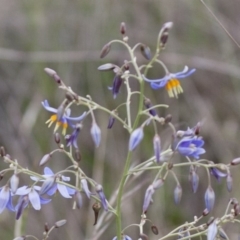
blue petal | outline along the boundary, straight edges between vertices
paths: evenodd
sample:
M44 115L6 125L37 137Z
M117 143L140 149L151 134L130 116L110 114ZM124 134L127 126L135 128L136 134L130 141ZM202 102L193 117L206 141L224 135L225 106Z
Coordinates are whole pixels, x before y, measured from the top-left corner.
M54 184L47 192L48 195L51 196L55 194L57 190L57 184Z
M39 210L41 209L40 198L38 193L33 189L32 190L29 194L28 197L29 195L29 201L30 201L32 205L35 210Z
M46 204L52 201L50 200L52 199L47 199L40 197L40 200L41 204Z
M57 184L57 188L59 192L63 197L68 198L72 198L69 194L66 186L61 184Z
M0 195L0 213L4 212L3 211L6 207L10 198L10 193L9 188L8 186L4 186L1 190Z
M54 175L53 171L48 167L45 167L44 170L44 174L50 176Z
M150 79L146 78L143 74L142 76L143 80L150 83L158 83L162 81L167 81L171 79L171 75L169 74L168 74L162 78L158 79Z
M79 122L83 120L86 115L86 110L83 114L78 117L71 117L65 116L65 118L69 121L74 121Z
M170 79L166 80L165 80L158 83L152 83L154 82L150 83L151 88L155 89L159 89L160 88L165 87L165 86L169 80Z
M70 195L74 195L76 191L76 190L67 186L66 187L69 194Z
M57 109L55 108L50 107L47 100L44 100L42 103L42 105L46 110L50 112L57 113Z
M190 71L186 73L183 73L175 74L175 76L178 80L179 79L185 78L193 74L196 70L197 69L191 69Z

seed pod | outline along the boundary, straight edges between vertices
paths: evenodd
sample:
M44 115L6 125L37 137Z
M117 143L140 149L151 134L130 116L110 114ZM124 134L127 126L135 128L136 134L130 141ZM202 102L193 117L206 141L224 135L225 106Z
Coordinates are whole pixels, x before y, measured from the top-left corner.
M104 58L109 52L111 49L111 43L108 43L104 45L102 49L100 54L100 58Z
M173 115L169 114L165 117L165 123L168 123L172 121L172 116Z
M160 43L160 48L163 49L164 49L168 39L169 31L172 28L173 24L172 22L168 22L164 24L160 32L160 37L159 35Z
M55 223L55 228L58 228L66 224L67 220L63 219L64 220L60 220Z
M99 202L95 202L92 207L92 208L94 212L94 224L92 225L96 225L97 224L99 212L101 208L101 206Z
M141 44L140 47L141 52L144 57L148 60L152 59L151 58L151 51L149 47L144 44Z
M206 191L205 194L205 204L206 208L210 211L213 209L215 201L215 194L211 186L209 186Z
M180 185L178 183L174 191L174 198L175 204L179 204L181 200L182 194L182 189Z

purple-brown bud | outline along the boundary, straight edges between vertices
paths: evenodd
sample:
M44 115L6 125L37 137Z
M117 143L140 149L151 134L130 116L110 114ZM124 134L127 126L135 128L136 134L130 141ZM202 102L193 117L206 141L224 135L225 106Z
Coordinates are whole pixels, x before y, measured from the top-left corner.
M123 35L125 35L126 31L126 26L125 22L121 22L120 27L120 33Z
M5 149L2 145L0 148L0 153L1 157L4 157L6 154Z
M231 165L236 165L240 164L240 158L236 158L231 161Z
M203 216L207 216L209 214L209 210L207 208L205 209L204 210L202 214Z
M112 115L110 115L107 128L110 129L111 129L115 121L115 117Z
M158 228L154 225L152 225L151 228L152 232L156 235L160 234L159 233Z
M47 221L44 225L44 231L47 232L49 231L49 227Z
M144 57L148 60L152 59L151 58L151 51L149 47L144 44L141 44L140 47L141 52Z
M61 140L60 137L59 133L57 131L54 135L54 139L57 144L59 144Z
M164 121L166 124L172 121L172 116L173 115L169 114L164 118Z
M103 58L110 52L111 48L111 43L108 43L104 45L102 49L100 54L100 58Z
M79 149L77 149L79 148L75 149L75 160L78 162L80 162L82 157Z

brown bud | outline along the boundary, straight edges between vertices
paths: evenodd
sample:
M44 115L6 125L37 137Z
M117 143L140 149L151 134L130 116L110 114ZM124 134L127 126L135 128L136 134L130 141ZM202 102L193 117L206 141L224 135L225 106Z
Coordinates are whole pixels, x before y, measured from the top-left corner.
M165 123L168 123L172 121L172 116L173 115L169 114L165 117Z
M235 198L231 198L230 200L232 205L238 204L238 200Z
M208 227L214 220L214 217L210 217L208 221L207 222Z
M237 216L240 214L240 205L239 204L235 204L234 207L234 215Z
M164 24L160 32L160 48L164 49L168 39L169 31L172 28L173 24L172 22L168 22Z
M59 144L61 140L60 137L59 133L55 133L54 135L54 139L57 144Z
M75 158L77 162L80 162L82 157L79 149L76 149L75 152Z
M0 153L1 157L4 157L6 154L5 149L2 145L0 148Z
M173 163L168 163L168 168L170 171L173 167L174 166Z
M160 234L159 233L158 228L154 225L152 225L151 228L152 232L156 235Z
M104 45L102 49L100 54L100 58L103 58L110 52L111 48L111 43L108 43Z
M126 26L125 22L121 22L120 27L120 32L123 36L126 32Z
M99 202L95 202L92 207L92 208L94 212L94 218L95 216L94 224L92 225L96 225L97 224L99 212L101 208L101 204Z
M129 70L129 64L127 60L124 60L124 68L126 71Z
M209 214L209 210L207 208L205 209L204 210L202 214L203 216L207 216Z
M44 229L46 233L47 232L49 231L49 227L47 221L44 225Z
M144 57L148 60L152 59L151 58L151 51L149 47L144 44L141 44L140 47L141 52Z
M74 97L71 93L67 92L66 92L65 96L68 101L71 102L74 100Z

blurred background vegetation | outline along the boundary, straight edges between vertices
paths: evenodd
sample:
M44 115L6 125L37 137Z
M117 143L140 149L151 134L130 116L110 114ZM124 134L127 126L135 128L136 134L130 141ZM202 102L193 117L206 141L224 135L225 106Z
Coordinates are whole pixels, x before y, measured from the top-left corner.
M169 21L175 22L166 49L160 56L172 72L181 71L185 65L198 69L194 75L182 81L184 92L178 99L170 99L164 90L153 91L147 85L145 93L155 103L169 104L169 109L158 109L159 116L173 115L173 123L177 129L185 129L195 125L198 121L205 120L201 133L206 141L206 153L204 157L213 161L227 163L240 155L239 145L240 99L240 71L239 64L240 56L239 49L231 40L198 0L127 0L117 1L101 0L97 1L89 0L43 0L39 1L29 0L1 0L0 13L0 144L6 147L8 153L26 167L42 173L42 169L38 165L42 156L57 147L53 139L52 129L48 129L45 122L50 116L41 106L41 101L48 99L52 107L57 107L64 98L64 93L58 89L54 81L44 73L43 68L49 67L57 71L66 84L70 86L80 95L90 94L95 101L111 109L123 101L126 94L124 89L114 102L107 87L112 84L113 73L98 72L97 67L103 63L110 62L121 65L124 59L128 58L126 50L121 46L113 45L112 50L105 60L99 60L99 54L102 46L114 38L120 39L119 26L122 21L126 22L130 45L140 42L147 44L154 51L157 35L163 23ZM97 121L103 133L100 149L94 148L89 132L91 118L86 119L79 140L82 157L81 166L90 176L103 185L108 198L117 186L126 155L128 137L120 124L116 123L112 130L107 130L108 115L97 110ZM43 207L40 213L29 208L27 218L24 222L24 234L33 234L41 239L44 223L54 224L57 220L64 218L68 221L67 225L52 233L50 239L112 239L115 234L114 218L108 228L100 233L105 224L93 226L93 213L91 209L93 202L84 197L84 207L80 210L71 211L72 203L57 195L50 204ZM204 193L207 187L205 170L200 170L200 187L196 194L192 194L188 178L188 168L176 171L183 188L183 197L179 206L174 205L173 200L174 181L170 177L166 182L166 186L158 191L154 197L154 205L150 208L148 216L159 229L161 236L178 225L192 220L194 215L200 215L204 207ZM135 193L123 201L123 226L139 222L145 190L154 178L154 172L147 172L127 187ZM207 3L236 40L240 42L240 1L208 0ZM232 171L234 180L232 193L227 192L225 182L217 183L213 178L213 185L216 192L216 205L212 215L217 217L223 214L229 198L234 196L240 200L239 181L239 167ZM133 162L140 162L152 156L152 143L153 131L150 127L141 145L134 154ZM6 211L0 215L0 225L1 239L13 239L14 214ZM49 163L55 172L68 166L69 160L57 153ZM171 132L167 127L158 127L164 149L170 144ZM231 239L236 239L239 234L239 226L226 225L225 229ZM164 74L157 64L149 73L149 77L156 78ZM136 227L126 231L133 239L137 239L138 233ZM152 239L159 239L150 232L150 225L146 224L145 233ZM77 108L72 112L76 117L85 109ZM139 53L138 62L143 65L146 61ZM27 177L21 180L21 185L29 181ZM1 163L0 168L5 168L7 164ZM184 161L179 156L175 161ZM134 99L133 110L137 106ZM7 181L7 177L2 180L2 184ZM139 86L132 84L133 89Z

